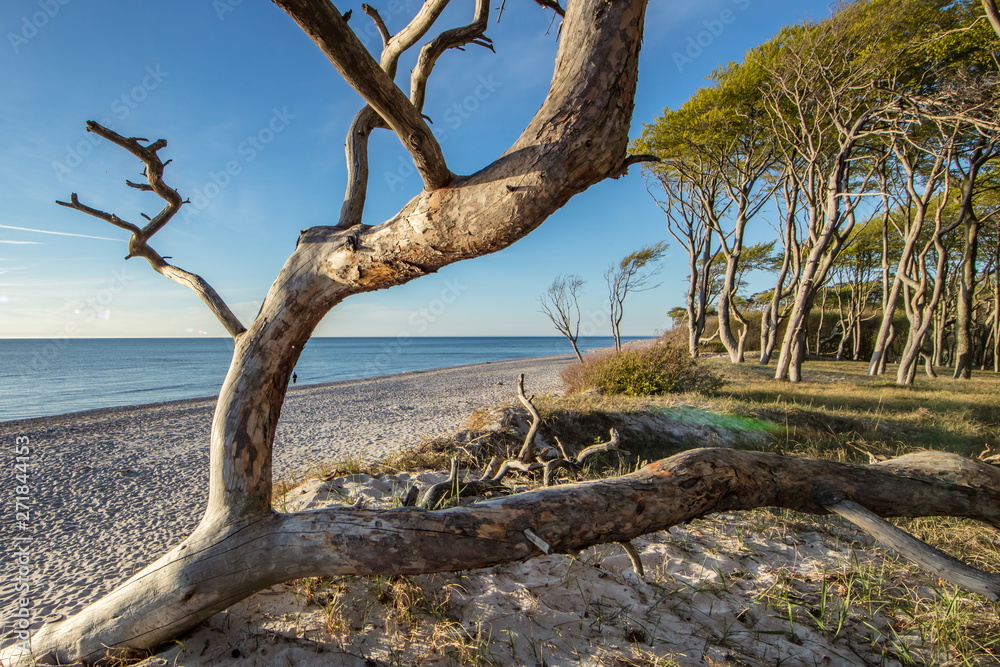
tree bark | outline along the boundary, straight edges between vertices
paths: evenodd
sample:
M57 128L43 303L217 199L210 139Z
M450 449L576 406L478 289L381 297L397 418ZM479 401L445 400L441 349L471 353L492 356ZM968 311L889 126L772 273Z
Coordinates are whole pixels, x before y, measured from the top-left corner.
M192 536L83 613L45 626L34 639L36 654L50 661L93 660L159 645L255 591L293 578L344 575L399 575L472 569L541 555L540 541L551 552L572 552L598 543L621 542L716 512L777 507L818 514L834 511L845 499L880 516L960 516L1000 527L1000 470L988 464L941 452L924 452L869 466L863 466L725 449L696 449L659 461L623 477L544 488L499 499L437 511L406 508L374 511L350 508L283 514L271 511L218 528L203 523Z
M606 178L620 175L628 163L628 130L633 109L645 1L580 0L570 6L564 23L551 86L544 103L513 147L491 164L471 176L454 176L448 171L436 142L416 108L359 44L334 6L325 0L277 0L407 145L424 179L425 189L390 220L377 226L315 227L305 230L264 300L258 317L245 331L234 328L235 350L212 423L208 506L203 520L189 538L103 599L68 620L44 626L34 638L33 650L65 660L101 658L105 653L156 645L190 628L209 615L272 583L322 571L343 556L333 547L347 529L313 515L293 518L272 512L272 443L292 370L315 327L330 310L348 296L402 284L450 264L501 250L530 232L577 193ZM416 539L404 549L378 550L378 569L422 568L420 533L404 532ZM158 143L138 149L155 151L165 145ZM523 544L507 553L529 553ZM455 565L465 559L455 551Z
M964 225L964 251L959 279L959 291L956 306L956 318L955 329L956 339L954 379L970 379L972 367L974 363L973 354L973 304L976 287L976 260L978 252L979 220L972 208L971 193L978 171L978 162L974 156L968 175L970 195L967 201L963 196L963 204L968 206L968 210L963 211Z

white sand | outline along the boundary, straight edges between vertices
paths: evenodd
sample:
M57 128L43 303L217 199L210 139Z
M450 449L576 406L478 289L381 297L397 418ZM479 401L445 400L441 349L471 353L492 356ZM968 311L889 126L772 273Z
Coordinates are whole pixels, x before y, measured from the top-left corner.
M870 548L872 541L836 518L775 528L768 517L746 526L747 514L729 514L634 540L646 570L646 579L638 578L619 545L589 548L576 559L558 554L467 573L424 575L398 585L386 578L340 578L307 600L293 582L262 591L215 616L163 652L141 663L143 667L461 665L470 664L620 667L663 665L899 665L881 657L899 620L878 611L834 633L819 631L806 614L818 607L826 582L839 597L851 572L870 567L877 577L900 567ZM208 428L213 402L206 399L0 424L0 439L10 452L16 436L32 438L31 494L36 619L74 613L182 538L198 521L206 496ZM503 362L292 390L276 435L275 466L278 476L299 472L310 462L346 457L375 458L430 437L460 430L473 408L512 401L517 373L527 373L529 393L559 393L559 372L571 357ZM407 485L411 475L377 478L357 476L324 482L314 479L286 494L288 511L349 502L362 495L374 507ZM921 598L939 595L910 575L907 585ZM9 582L0 591L4 618L14 606ZM12 544L5 540L4 563L11 563ZM920 638L905 638L903 642L918 647ZM401 599L403 611L393 609L393 598ZM823 620L836 624L835 610ZM3 489L9 501L13 483Z
M214 617L139 667L235 667L285 665L300 667L379 667L385 665L501 665L507 667L640 667L662 665L737 667L748 665L899 665L899 661L877 657L889 645L889 624L900 620L877 611L863 624L854 619L838 632L822 632L806 618L806 610L819 607L823 582L831 582L831 610L823 619L832 626L838 619L834 597L841 599L851 572L866 568L884 572L884 557L868 550L873 542L835 517L806 530L797 525L745 525L746 514L725 514L633 540L646 570L641 579L619 545L601 545L576 556L554 555L469 572L423 575L407 579L343 577L319 583L310 601L295 584L281 584L260 592ZM352 475L327 481L313 480L288 494L288 512L347 504L361 497L373 508L398 495L414 480L411 474L387 476ZM444 478L444 474L422 473L419 482L429 485ZM782 600L794 600L793 623Z
M79 611L186 536L200 519L207 497L209 429L215 399L199 399L135 407L119 408L0 423L5 469L13 472L15 437L30 438L30 527L33 532L30 599L34 607L36 625L45 618ZM370 460L460 428L474 408L515 400L517 374L526 373L526 391L537 394L559 392L563 386L558 374L572 356L507 361L291 389L275 437L275 478L302 472L312 463L349 457ZM0 618L8 619L16 599L13 574L4 577L0 591ZM4 534L14 526L15 482L7 477L0 494L11 515L3 517ZM14 563L14 542L3 539L4 565Z

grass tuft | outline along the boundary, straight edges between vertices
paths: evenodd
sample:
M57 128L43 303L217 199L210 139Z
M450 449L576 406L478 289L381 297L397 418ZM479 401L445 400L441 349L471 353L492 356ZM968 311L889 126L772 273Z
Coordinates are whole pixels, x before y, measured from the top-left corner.
M681 348L673 345L655 345L646 347L587 357L584 362L572 365L563 372L562 376L569 393L579 393L593 388L604 394L634 396L645 396L694 392L711 393L723 386L723 380L717 375L703 368Z

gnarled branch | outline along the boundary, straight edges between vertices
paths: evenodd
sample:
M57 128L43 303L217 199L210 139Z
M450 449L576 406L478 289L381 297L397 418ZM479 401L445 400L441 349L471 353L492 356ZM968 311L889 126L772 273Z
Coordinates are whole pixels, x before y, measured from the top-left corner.
M395 133L413 158L416 168L423 180L425 189L431 191L447 186L455 178L448 168L439 144L418 110L396 85L388 74L371 56L332 3L327 0L274 0L302 29L328 58L347 83L351 85L381 117Z
M70 202L56 201L59 205L74 209L103 220L132 234L129 243L129 255L125 258L144 257L155 271L172 280L193 290L209 308L234 339L244 333L246 329L214 288L199 276L167 263L164 258L148 245L148 240L166 225L184 203L177 191L167 185L163 179L163 170L167 163L161 161L157 152L168 144L163 138L144 147L140 142L146 140L137 138L126 138L94 121L87 121L88 130L124 148L144 162L148 184L136 183L126 180L127 186L144 191L152 191L166 201L165 207L142 228L123 220L116 215L82 204L76 193L72 193Z
M526 396L524 388L524 375L523 373L518 376L517 392L519 401L525 406L531 417L531 423L523 444L516 459L522 463L529 463L534 457L534 441L538 431L541 422L541 418L537 410L532 403L530 398Z
M337 226L346 229L362 222L369 176L368 145L370 134L375 128L388 128L387 124L370 105L366 105L356 115L350 127L345 145L348 173L348 183ZM378 28L383 40L383 49L379 63L390 79L395 77L399 57L425 35L447 5L450 0L430 0L424 4L410 23L394 36L390 35L379 13L367 4L362 5L363 11L370 16Z
M439 57L450 48L459 48L469 43L478 42L492 50L492 41L484 36L488 24L490 0L476 0L476 6L473 20L470 24L443 32L422 48L418 60L411 77L411 85L410 100L419 112L423 109L428 79Z
M372 19L382 39L383 47L387 46L391 37L391 36L383 19L376 9L367 4L363 3L362 6L362 11Z
M311 576L412 574L473 569L537 556L543 544L553 553L570 553L598 544L621 542L714 513L773 506L823 515L846 499L882 516L957 516L976 519L1000 528L1000 469L952 454L931 452L867 466L718 448L690 450L617 478L551 487L441 511L430 511L407 507L389 510L325 509L289 514L267 513L230 524L221 534L202 528L85 613L44 626L33 638L33 647L50 661L78 658L90 661L131 648L145 649L158 645L256 591L286 580ZM0 654L5 664L14 664L13 653Z

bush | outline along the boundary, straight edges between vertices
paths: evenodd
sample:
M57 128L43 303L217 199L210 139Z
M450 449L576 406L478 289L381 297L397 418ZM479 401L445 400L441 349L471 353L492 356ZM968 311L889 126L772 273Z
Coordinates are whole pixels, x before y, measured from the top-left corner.
M576 363L561 373L570 393L577 393L593 388L605 394L622 394L632 396L639 396L689 392L693 391L708 393L721 387L725 383L722 379L697 364L682 347L672 345L656 345L644 348L588 357L583 364Z

